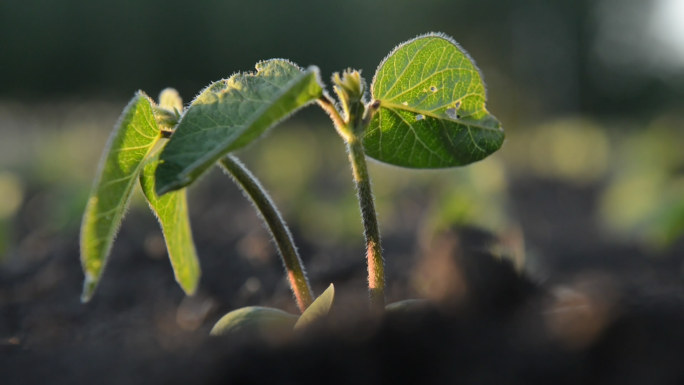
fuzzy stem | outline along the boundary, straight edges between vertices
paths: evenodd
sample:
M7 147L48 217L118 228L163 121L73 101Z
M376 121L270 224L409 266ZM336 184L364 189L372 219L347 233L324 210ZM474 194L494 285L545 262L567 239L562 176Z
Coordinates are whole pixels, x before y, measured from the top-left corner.
M264 188L249 170L235 157L228 155L221 159L220 164L243 190L257 209L272 235L287 272L287 277L299 308L302 313L313 301L313 295L300 257L294 244L292 236L287 226L272 200Z
M362 140L363 136L373 114L379 105L375 102L367 106L363 101L366 84L359 71L348 69L341 74L337 73L333 75L334 90L338 97L340 103L337 107L327 94L318 99L318 103L330 116L338 133L346 143L361 212L366 246L366 255L368 271L368 285L371 308L375 310L384 309L385 297L384 290L385 286L384 267L378 224Z
M364 149L362 143L358 138L355 137L347 143L349 158L351 164L362 216L366 246L366 255L368 270L368 283L370 300L372 308L384 308L385 298L384 290L385 286L384 269L384 262L382 254L378 224L371 187L370 179L367 168Z
M333 122L335 128L338 133L343 139L346 143L350 141L353 136L353 134L348 126L336 108L334 103L328 95L325 94L317 100L318 105L328 114Z

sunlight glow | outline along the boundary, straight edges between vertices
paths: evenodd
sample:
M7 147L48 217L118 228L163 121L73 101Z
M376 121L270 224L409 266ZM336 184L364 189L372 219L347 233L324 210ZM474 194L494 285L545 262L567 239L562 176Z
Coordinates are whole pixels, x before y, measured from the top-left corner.
M661 75L675 72L678 73L684 71L684 0L602 0L595 5L597 25L594 47L595 56L609 68L624 72L644 72Z
M650 21L650 31L654 37L660 44L662 58L670 62L669 65L684 66L684 1L680 0L656 0L653 5L653 9Z

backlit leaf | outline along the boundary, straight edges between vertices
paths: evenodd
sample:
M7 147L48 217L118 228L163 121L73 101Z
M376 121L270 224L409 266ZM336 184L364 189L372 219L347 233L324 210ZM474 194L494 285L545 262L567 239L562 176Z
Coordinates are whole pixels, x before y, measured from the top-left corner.
M151 209L156 215L162 229L167 249L176 280L188 295L192 295L196 290L200 275L200 268L193 240L188 214L188 209L185 189L177 190L159 197L154 193L154 176L158 161L158 153L146 163L140 176L140 182L145 196Z
M314 301L302 314L294 326L295 331L296 330L304 328L327 316L333 304L335 293L333 284L330 284L328 288L317 298Z
M302 107L316 100L322 93L317 67L313 67L303 70L286 60L274 59L256 64L257 72L236 74L227 79L213 83L198 95L182 117L174 133L160 156L161 161L156 173L156 191L160 194L188 185L224 155L231 151L246 145L260 136L270 127Z
M393 50L378 67L371 86L372 102L377 108L364 137L364 147L367 155L384 162L400 166L418 168L441 168L465 165L482 159L499 149L504 141L504 134L500 124L485 108L485 87L479 71L465 52L450 38L437 34L429 34L404 43Z
M82 221L80 241L81 261L85 276L82 300L87 302L93 294L106 264L111 247L129 200L134 185L143 166L144 161L160 137L159 132L152 109L154 105L144 93L138 92L124 110L106 146Z

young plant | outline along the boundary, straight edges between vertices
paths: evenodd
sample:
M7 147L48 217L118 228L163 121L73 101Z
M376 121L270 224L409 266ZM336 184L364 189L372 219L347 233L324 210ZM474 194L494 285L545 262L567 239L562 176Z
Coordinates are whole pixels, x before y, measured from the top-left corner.
M184 189L214 164L219 163L251 199L270 229L284 263L289 281L302 315L298 317L276 309L249 307L230 312L217 323L212 333L219 334L257 325L282 326L286 329L299 328L327 314L335 296L332 286L315 301L287 227L262 186L230 153L260 138L268 129L306 105L315 102L326 111L347 148L360 207L366 245L369 295L372 308L382 309L385 302L384 260L366 156L397 166L415 168L445 168L465 165L483 159L500 148L505 138L501 125L485 108L486 94L481 74L469 57L452 39L440 34L427 34L399 45L380 63L370 87L370 96L359 71L349 70L332 77L335 102L325 90L315 66L303 69L285 60L275 59L257 63L257 73L237 74L207 86L184 111L177 97L172 104L164 101L164 92L158 106L140 93L127 108L112 138L86 211L82 233L82 259L86 277L84 299L90 298L100 276L134 181L139 174L148 202L160 219L177 279L188 294L194 291L199 274L187 218ZM164 145L160 153L152 150L158 142Z

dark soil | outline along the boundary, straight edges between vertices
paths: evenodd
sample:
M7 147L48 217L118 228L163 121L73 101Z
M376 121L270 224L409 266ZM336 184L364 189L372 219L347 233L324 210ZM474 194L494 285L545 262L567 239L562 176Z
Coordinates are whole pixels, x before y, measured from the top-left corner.
M435 305L379 319L365 314L364 263L355 247L322 251L305 242L300 246L317 294L332 281L340 298L329 322L299 336L283 339L256 335L209 338L208 331L223 313L238 307L257 304L295 311L281 268L255 216L236 190L222 191L221 204L192 207L203 226L195 231L203 272L201 288L196 296L187 299L174 281L169 264L159 249L154 218L133 209L125 220L99 290L90 304L80 304L81 275L76 232L59 236L37 234L18 220L14 229L19 246L0 267L0 383L5 384L213 384L308 384L445 384L684 384L684 327L683 242L656 256L647 255L639 246L603 240L587 213L592 211L593 191L548 181L528 180L516 183L512 192L513 214L521 223L528 247L537 256L530 276L519 275L508 260L495 258L481 248L495 237L478 229L455 229L441 236L454 248L434 251L449 254L449 264L440 266L455 274L442 291L434 295ZM418 248L413 234L390 234L384 239L387 256L398 255L404 259L388 259L389 295L392 301L417 295L406 267L420 264Z

